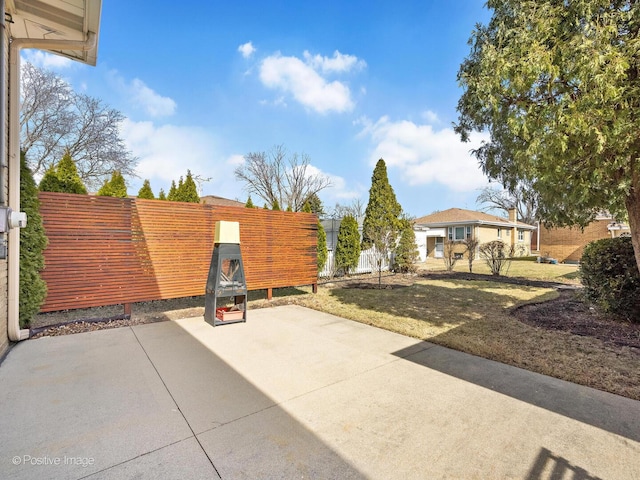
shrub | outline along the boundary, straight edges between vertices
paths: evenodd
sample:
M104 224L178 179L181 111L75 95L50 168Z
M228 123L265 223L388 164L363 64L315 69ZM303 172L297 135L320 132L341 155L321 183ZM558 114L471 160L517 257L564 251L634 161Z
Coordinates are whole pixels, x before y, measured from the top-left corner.
M462 242L465 247L465 252L467 253L469 272L472 273L473 265L473 261L474 261L479 244L479 239L471 237L464 240Z
M597 240L588 244L585 248L581 260L580 271L582 282L585 288L585 297L608 313L613 313L640 324L640 274L635 260L631 237L621 237L617 238Z
M138 193L138 198L143 199L155 199L152 189L150 185L150 181L147 179L145 179L143 185L140 189Z
M482 244L479 248L480 256L485 260L493 275L498 276L508 269L513 258L517 254L521 255L524 247L520 246L517 247L513 245L509 246L504 242L500 240L495 240Z
M327 244L327 240L326 233L321 223L318 219L317 245L317 261L318 271L320 272L324 269L328 256Z
M87 194L87 191L78 173L75 163L72 159L68 150L61 160L55 166L51 166L45 173L39 185L40 191L56 192L63 193Z
M336 267L342 269L347 276L350 271L356 268L358 264L361 250L360 245L360 237L357 220L353 216L349 215L342 219L339 229L335 250L335 261Z
M120 172L116 170L117 171L112 172L112 175L110 179L105 181L104 183L97 193L98 196L108 196L122 198L127 198L127 190L125 181L123 177Z
M416 263L419 257L419 253L417 247L415 239L415 233L411 222L404 222L398 244L396 248L394 260L394 270L401 273L415 273L417 269Z
M443 250L443 258L445 265L446 270L449 272L453 271L456 263L459 258L458 254L462 252L459 247L461 245L461 241L455 241L447 239L444 243Z
M21 153L20 189L21 201L21 210L27 214L28 221L26 226L20 229L20 256L19 299L19 323L21 328L28 328L32 318L39 310L46 296L47 289L46 284L39 274L44 267L44 257L43 252L47 244L47 239L39 209L38 189L31 172L27 166L24 153Z

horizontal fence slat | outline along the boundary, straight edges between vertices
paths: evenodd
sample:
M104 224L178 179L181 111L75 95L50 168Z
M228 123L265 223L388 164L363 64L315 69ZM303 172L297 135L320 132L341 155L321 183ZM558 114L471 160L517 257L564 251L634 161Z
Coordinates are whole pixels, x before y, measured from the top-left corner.
M39 196L43 221L49 243L44 253L45 265L42 275L48 286L48 293L41 312L202 295L204 294L213 247L215 224L218 220L239 221L241 246L248 290L316 284L317 280L316 252L317 218L311 214L151 200L128 199L42 192Z

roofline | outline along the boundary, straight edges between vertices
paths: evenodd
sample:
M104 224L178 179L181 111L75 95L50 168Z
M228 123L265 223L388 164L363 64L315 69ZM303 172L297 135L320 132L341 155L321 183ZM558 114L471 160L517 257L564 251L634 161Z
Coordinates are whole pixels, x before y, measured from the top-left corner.
M482 226L482 225L521 229L526 230L534 230L538 227L522 223L502 222L494 222L482 220L468 220L466 221L433 222L421 223L416 222L415 224L424 227L431 227L435 228L452 226L457 225L477 225Z

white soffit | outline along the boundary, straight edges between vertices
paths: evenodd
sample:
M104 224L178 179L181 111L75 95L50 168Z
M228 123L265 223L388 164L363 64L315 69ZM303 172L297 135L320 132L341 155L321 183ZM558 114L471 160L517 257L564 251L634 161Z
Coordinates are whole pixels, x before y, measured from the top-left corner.
M96 35L96 45L88 51L60 50L53 49L48 51L94 66L97 60L97 40L99 36L100 19L102 0L6 0L6 12L11 16L6 18L6 23L12 38L64 40L79 41L87 40L89 31Z

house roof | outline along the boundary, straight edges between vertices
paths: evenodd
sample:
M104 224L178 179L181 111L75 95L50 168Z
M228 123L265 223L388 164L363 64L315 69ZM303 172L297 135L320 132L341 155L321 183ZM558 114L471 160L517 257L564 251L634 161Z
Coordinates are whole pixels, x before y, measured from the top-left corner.
M486 225L509 228L531 229L535 229L536 227L520 222L511 222L509 219L482 212L462 209L458 208L451 208L449 209L418 218L414 220L414 224L427 227L441 227L453 225L467 224Z
M200 198L201 203L211 205L225 206L240 207L245 207L245 203L234 200L229 199L222 197L211 195L207 195Z
M95 44L87 51L56 48L39 47L39 48L94 66L96 65L101 12L102 0L6 0L7 26L10 31L11 37L15 39L78 41L87 41L91 34L95 34Z

